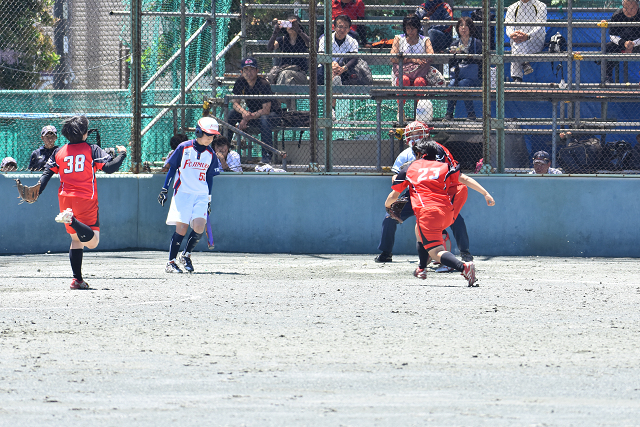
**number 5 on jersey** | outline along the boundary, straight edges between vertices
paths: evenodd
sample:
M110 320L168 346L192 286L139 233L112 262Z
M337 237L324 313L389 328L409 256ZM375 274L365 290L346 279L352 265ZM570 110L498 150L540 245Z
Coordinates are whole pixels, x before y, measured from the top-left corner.
M62 171L66 174L74 172L80 172L84 171L85 161L85 154L80 154L76 156L68 156L64 157L63 161L67 164L67 168Z

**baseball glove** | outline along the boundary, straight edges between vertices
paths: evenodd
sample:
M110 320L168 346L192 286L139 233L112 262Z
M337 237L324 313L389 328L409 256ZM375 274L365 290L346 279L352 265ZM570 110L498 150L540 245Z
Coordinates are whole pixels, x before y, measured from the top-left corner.
M386 208L388 215L395 220L400 224L404 222L401 218L401 213L405 205L409 202L409 198L405 197L399 197L390 207Z
M16 184L19 194L18 198L22 199L20 203L26 202L29 203L34 203L38 199L40 192L40 183L30 187L23 185L19 179L16 179Z

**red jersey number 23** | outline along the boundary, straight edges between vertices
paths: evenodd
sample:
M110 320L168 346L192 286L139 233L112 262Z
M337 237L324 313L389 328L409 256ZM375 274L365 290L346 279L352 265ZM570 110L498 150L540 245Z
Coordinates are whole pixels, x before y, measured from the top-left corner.
M439 175L440 169L438 168L420 168L419 170L420 174L418 178L418 182L420 182L426 179L435 180L439 179Z
M65 173L80 172L84 171L85 165L85 154L80 154L75 156L67 156L62 160L66 163L67 167L62 171Z

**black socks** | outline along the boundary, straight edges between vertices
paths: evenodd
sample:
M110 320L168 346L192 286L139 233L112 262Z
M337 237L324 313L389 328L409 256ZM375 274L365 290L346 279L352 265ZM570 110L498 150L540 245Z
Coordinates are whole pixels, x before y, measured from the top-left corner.
M429 262L429 256L428 252L424 247L422 243L423 242L417 242L416 245L417 250L419 257L419 268L421 269L425 269Z
M192 230L188 239L188 241L185 250L186 253L191 253L198 243L201 238L203 234L204 233L199 233L199 234Z
M83 249L70 249L69 255L73 276L75 279L81 282L83 281L81 271L82 267L83 255Z
M440 259L441 264L454 269L460 272L463 272L464 268L464 263L456 258L452 253L447 251L441 256L441 261Z
M169 260L173 260L176 258L180 248L184 236L174 232L173 236L172 237L170 245Z
M82 242L88 242L93 238L95 234L93 230L88 226L80 222L73 216L71 223L69 224L77 234L78 238Z

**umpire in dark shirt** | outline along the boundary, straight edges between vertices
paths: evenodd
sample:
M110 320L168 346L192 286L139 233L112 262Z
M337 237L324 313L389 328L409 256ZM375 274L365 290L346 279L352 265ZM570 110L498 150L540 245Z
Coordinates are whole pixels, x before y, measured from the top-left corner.
M609 28L610 37L610 41L606 46L606 53L640 53L640 26L631 26L627 27L621 26L613 26ZM617 10L611 17L610 22L614 23L640 23L640 14L638 4L638 0L623 0L621 9ZM607 73L606 80L609 84L613 82L613 70L616 61L607 63Z
M232 104L233 109L230 113L229 118L229 123L234 124L238 123L237 126L240 130L244 130L250 126L254 126L259 127L262 142L273 147L272 138L272 128L274 124L278 119L276 112L280 110L274 99L270 84L262 77L258 77L258 66L257 61L253 58L247 58L242 61L242 75L236 82L233 89L233 94L238 95L265 95L265 98L249 98L245 99L246 109L241 104L241 99L233 99ZM271 163L272 153L262 148L262 161L265 163ZM274 103L274 108L272 108L272 100Z
M59 148L55 144L57 140L57 129L52 125L48 125L42 128L41 135L44 145L33 151L30 158L28 169L32 171L42 171L55 149Z

